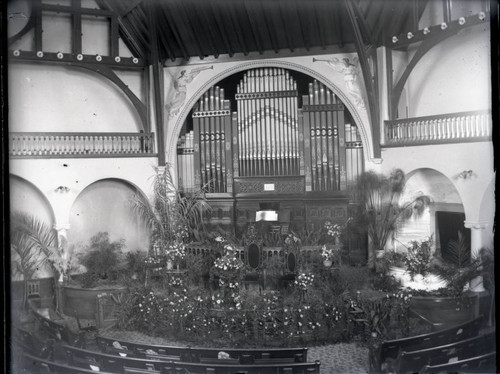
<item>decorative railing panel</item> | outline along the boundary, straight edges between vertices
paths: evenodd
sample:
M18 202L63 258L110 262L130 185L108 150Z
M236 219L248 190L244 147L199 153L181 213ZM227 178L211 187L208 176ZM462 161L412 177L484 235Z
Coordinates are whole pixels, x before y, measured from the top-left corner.
M491 116L490 111L477 111L465 112L423 117L418 117L385 122L385 147L451 143L477 141L487 140L491 138Z
M9 156L13 158L38 158L79 157L83 158L90 157L129 157L154 156L154 133L81 133L71 132L67 133L59 132L11 132L9 135Z

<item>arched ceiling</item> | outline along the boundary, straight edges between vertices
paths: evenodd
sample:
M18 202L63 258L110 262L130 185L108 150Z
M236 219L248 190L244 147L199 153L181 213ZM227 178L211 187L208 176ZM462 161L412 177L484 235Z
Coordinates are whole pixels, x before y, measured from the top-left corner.
M120 22L120 31L134 54L146 59L150 57L152 45L158 45L158 56L161 61L183 59L227 56L232 57L236 54L265 53L274 53L278 56L311 53L329 53L348 50L353 51L356 35L348 9L349 6L361 32L364 44L376 47L382 45L393 35L397 35L415 27L428 0L225 0L96 0L100 7L118 14Z

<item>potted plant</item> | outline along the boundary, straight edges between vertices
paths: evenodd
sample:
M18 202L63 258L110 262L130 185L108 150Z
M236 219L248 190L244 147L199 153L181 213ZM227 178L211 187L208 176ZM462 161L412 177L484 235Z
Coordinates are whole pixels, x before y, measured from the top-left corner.
M152 202L146 201L139 196L135 196L131 201L132 208L146 224L151 232L151 239L150 256L160 256L172 261L179 261L185 256L185 242L199 239L199 231L203 226L203 215L211 209L205 198L205 193L203 188L189 194L182 194L175 186L170 171L170 164L163 169L159 169L154 178Z
M57 235L55 231L37 218L23 212L16 211L11 213L11 235L10 239L11 251L11 257L13 264L13 275L18 275L22 276L23 291L22 292L22 307L27 308L27 281L32 279L35 274L40 267L47 263L47 257L57 246Z
M62 287L70 279L70 272L74 266L73 259L73 247L68 247L65 237L63 236L58 237L56 230L50 227L39 219L31 215L21 212L12 212L11 217L11 249L14 255L13 259L15 262L15 271L23 275L24 292L23 293L23 305L26 306L26 281L31 279L35 274L37 269L46 264L50 266L54 277L55 297L55 307L57 311L61 311L62 300L61 295Z
M72 276L72 282L63 285L62 292L62 310L64 314L71 316L87 319L96 319L96 298L101 294L105 293L117 295L127 293L127 287L122 284L120 276L122 270L125 265L124 256L121 250L125 247L125 243L123 239L111 242L108 232L99 232L91 238L87 247L77 256L80 262L86 269L85 273Z
M367 171L360 175L354 187L353 194L358 205L358 210L353 221L353 225L358 231L367 233L369 238L368 253L368 262L367 264L370 269L375 269L376 252L384 250L388 241L397 229L400 224L413 216L420 216L431 203L430 198L426 195L420 195L412 197L409 201L403 202L399 202L406 183L404 172L400 169L396 169L388 176L371 171Z

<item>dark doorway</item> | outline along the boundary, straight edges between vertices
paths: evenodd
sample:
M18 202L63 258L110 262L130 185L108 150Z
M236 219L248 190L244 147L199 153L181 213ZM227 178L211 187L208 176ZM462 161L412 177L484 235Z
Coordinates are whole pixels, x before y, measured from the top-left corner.
M451 254L449 248L450 242L459 240L458 232L460 231L464 237L465 243L470 244L471 237L470 230L464 227L465 214L458 212L436 212L436 219L439 237L439 245L441 249L441 253L442 257L446 262L455 263L457 262L456 258ZM470 258L470 245L469 247L468 254L468 258Z

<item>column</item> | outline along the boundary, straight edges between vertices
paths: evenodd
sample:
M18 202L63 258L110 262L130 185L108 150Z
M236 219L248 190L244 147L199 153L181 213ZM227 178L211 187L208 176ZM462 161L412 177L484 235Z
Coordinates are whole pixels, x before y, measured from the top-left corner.
M71 255L68 250L67 245L67 232L70 228L70 224L66 223L60 224L56 223L53 227L57 233L57 248L54 250L57 251L57 255L59 258L55 261L58 261L57 269L59 273L59 278L57 281L55 280L56 304L56 310L63 314L64 308L64 301L62 285L63 285L69 269L69 263Z
M484 246L482 240L483 235L482 232L486 227L486 223L482 222L464 221L464 227L471 229L471 242L470 246L471 250L471 258L475 258L479 257L479 253L480 249ZM470 281L470 290L476 292L484 292L483 280L482 276L479 276Z

